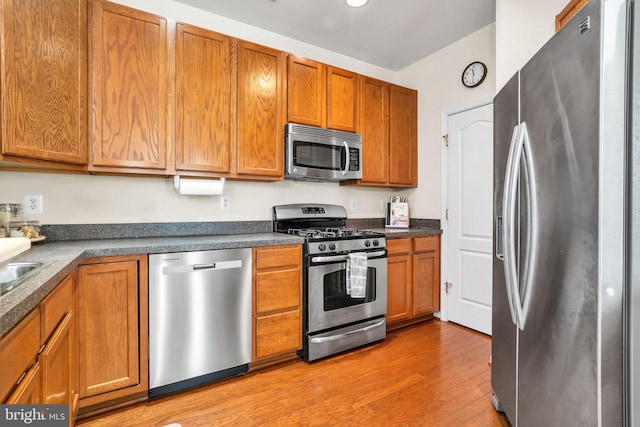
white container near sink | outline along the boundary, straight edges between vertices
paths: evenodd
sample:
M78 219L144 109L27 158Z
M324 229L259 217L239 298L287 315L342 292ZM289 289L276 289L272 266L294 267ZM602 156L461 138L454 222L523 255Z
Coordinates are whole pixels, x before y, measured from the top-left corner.
M15 237L11 238L4 238L0 239L0 263L27 250L31 248L31 242L28 238L22 237Z

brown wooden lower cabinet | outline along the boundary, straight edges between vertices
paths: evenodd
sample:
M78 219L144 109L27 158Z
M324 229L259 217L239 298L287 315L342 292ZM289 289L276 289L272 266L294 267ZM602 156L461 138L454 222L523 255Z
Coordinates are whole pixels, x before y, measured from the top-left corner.
M294 356L296 351L301 348L301 304L302 282L302 254L300 245L290 245L288 246L260 247L253 249L254 320L253 325L254 330L253 359L252 367L259 365L271 363Z
M440 307L440 235L423 237L387 239L388 260L387 327L391 329L431 318L434 312L439 311Z
M73 425L78 409L79 392L78 387L76 322L77 316L76 301L77 275L75 271L61 282L55 290L40 303L41 317L41 331L42 341L45 345L38 359L42 369L42 388L41 403L46 404L69 404L70 425Z
M0 376L0 402L4 402L7 398L23 375L36 361L36 356L40 347L40 312L39 307L34 310L24 319L2 338L0 342L0 357L2 373Z
M4 403L8 404L41 404L41 393L42 375L39 363L35 363L27 372L16 388L7 399Z
M78 348L80 404L80 413L84 414L102 410L105 408L147 397L148 387L148 335L147 282L148 268L147 255L96 258L86 261L79 268L78 301Z
M76 339L75 333L76 307L75 293L76 277L75 272L61 282L40 304L32 313L15 327L0 343L0 360L7 363L7 371L12 373L1 377L1 389L5 391L8 386L14 389L4 401L8 404L69 404L69 425L74 424L78 406L77 366ZM16 384L19 367L28 367L20 381Z

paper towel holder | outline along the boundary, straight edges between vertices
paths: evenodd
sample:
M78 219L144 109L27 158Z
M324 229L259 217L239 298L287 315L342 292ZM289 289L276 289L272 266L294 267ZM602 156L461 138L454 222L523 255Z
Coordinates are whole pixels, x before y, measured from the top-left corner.
M193 179L191 178L187 179L183 178L179 175L174 175L174 187L178 192L179 194L186 195L197 195L201 196L222 195L225 181L225 177L221 177L219 180L207 179Z

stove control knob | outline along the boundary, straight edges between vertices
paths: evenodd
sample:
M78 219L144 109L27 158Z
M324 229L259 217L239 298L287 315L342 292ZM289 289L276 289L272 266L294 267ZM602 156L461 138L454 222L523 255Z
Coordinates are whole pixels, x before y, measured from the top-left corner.
M370 247L371 246L371 242L369 240L365 240L364 244L366 247Z
M329 249L333 251L336 249L336 245L333 243L332 243L329 245Z
M322 244L319 244L318 248L321 252L322 251L326 250L326 245L324 243L320 243Z
M373 240L373 246L375 247L379 246L379 241L377 240Z

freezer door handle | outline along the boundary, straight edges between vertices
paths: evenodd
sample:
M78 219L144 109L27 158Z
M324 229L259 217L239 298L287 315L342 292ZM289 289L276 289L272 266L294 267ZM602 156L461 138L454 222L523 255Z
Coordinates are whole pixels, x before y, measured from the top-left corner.
M513 271L515 268L515 243L513 240L513 223L515 214L511 212L515 207L515 200L512 204L512 199L515 199L515 191L518 187L513 185L514 177L514 164L517 165L515 158L518 151L518 144L520 132L520 125L516 125L513 130L507 161L503 190L503 214L501 232L499 237L502 241L501 245L503 250L502 257L504 264L504 269L506 290L512 322L517 325L518 321L513 296ZM517 282L517 271L515 275Z
M512 319L519 329L524 330L525 319L520 291L520 277L517 262L516 252L518 248L515 237L519 234L517 212L520 178L520 169L523 158L525 158L525 166L529 175L531 169L529 156L525 157L525 147L529 147L530 142L526 123L522 122L518 127L517 138L512 139L512 145L510 150L505 182L503 213L504 228L503 241L504 249L505 277L507 292L510 296L510 307L512 311ZM521 261L522 265L527 265L526 256ZM524 267L525 274L529 274L530 268ZM531 179L525 181L530 184Z
M537 234L537 210L536 203L537 193L535 185L534 169L531 154L531 142L526 123L522 121L521 126L521 137L522 141L520 145L522 163L525 179L518 178L518 183L523 183L522 188L526 201L523 205L526 214L524 223L521 223L519 232L525 236L524 241L520 243L521 250L520 261L520 273L518 277L521 282L516 282L514 289L514 300L518 317L519 327L522 331L526 322L528 307L528 298L529 290L533 283L532 275L535 270L532 266L537 258L537 245L533 244L534 238Z

